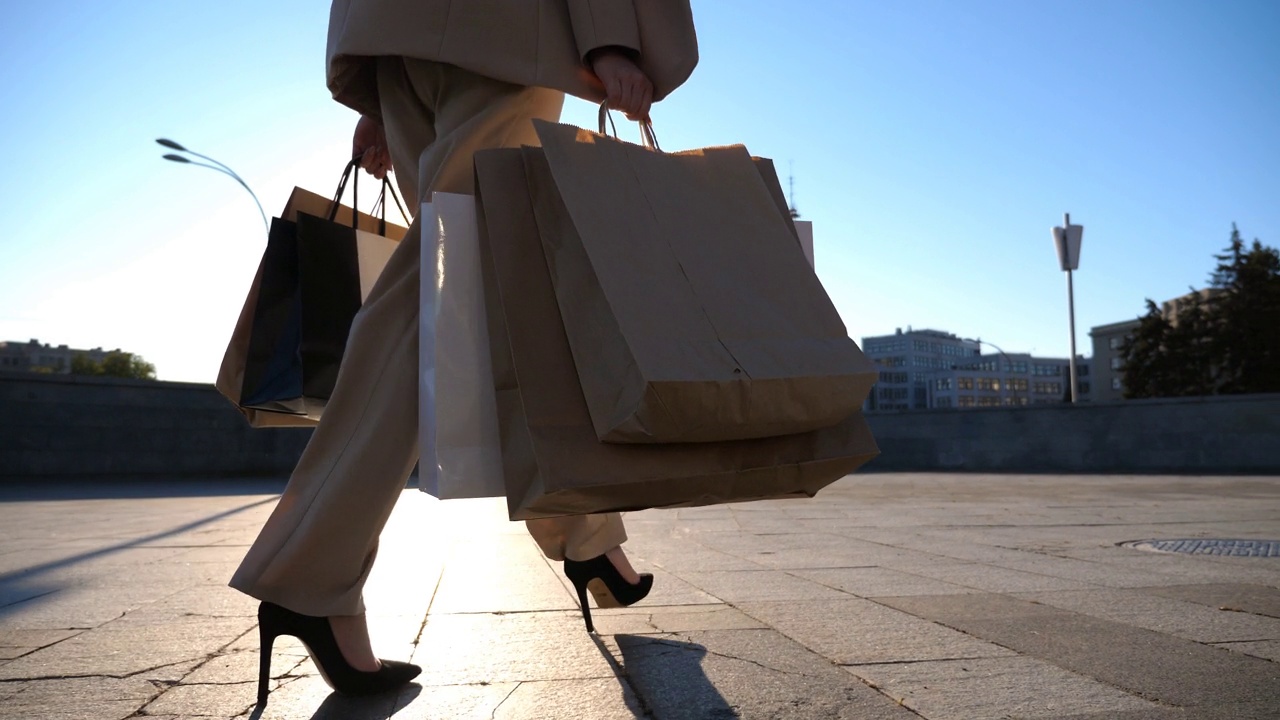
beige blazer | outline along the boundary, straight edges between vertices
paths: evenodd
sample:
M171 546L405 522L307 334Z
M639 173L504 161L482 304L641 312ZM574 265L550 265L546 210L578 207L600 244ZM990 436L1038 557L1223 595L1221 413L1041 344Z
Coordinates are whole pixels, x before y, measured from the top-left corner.
M521 85L554 88L595 102L604 99L603 89L582 60L590 50L605 46L622 46L639 52L639 65L655 85L655 101L666 96L688 78L697 62L697 46L689 0L332 0L327 47L327 80L335 99L365 114L380 115L373 57L393 55L448 63L489 77Z

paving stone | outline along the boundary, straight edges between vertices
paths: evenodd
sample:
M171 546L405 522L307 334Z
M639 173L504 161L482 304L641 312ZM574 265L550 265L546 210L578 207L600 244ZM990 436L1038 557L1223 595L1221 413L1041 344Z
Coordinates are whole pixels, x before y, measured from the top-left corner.
M666 538L654 540L638 535L627 543L628 553L637 559L650 565L671 572L702 571L753 570L763 569L761 565L734 555L709 548L691 540L674 540Z
M82 630L58 629L54 630L44 629L5 628L0 630L0 649L20 649L27 651L48 646L79 634Z
M604 679L521 683L487 716L499 720L533 720L537 718L552 717L572 718L576 720L629 720L645 716L639 701L626 683L617 678Z
M395 720L490 720L521 683L515 682L486 683L464 685L433 686L426 688L401 710L395 714Z
M577 606L533 542L527 536L499 535L482 540L476 539L455 543L448 553L445 570L431 605L432 613L481 612L518 612L544 610L566 610Z
M247 707L255 704L257 688L255 671L250 680L236 684L201 684L186 682L166 690L144 708L146 715L175 715L181 717L233 717L242 713Z
M629 634L661 634L705 630L758 629L766 627L763 623L728 605L705 605L666 607L636 606L612 610L608 614L593 612L594 625L600 635Z
M1055 607L1205 643L1232 641L1280 639L1280 619L1230 611L1170 598L1154 596L1139 590L1100 590L1045 593L1018 593L1017 597Z
M1212 643L1217 647L1231 651L1280 663L1280 641L1274 640L1265 640L1253 642L1240 642Z
M714 718L843 718L862 720L906 720L916 716L799 645L770 630L731 630L698 632L666 636L614 636L619 660L642 702L657 718L676 720Z
M1276 618L1280 618L1280 589L1265 586L1229 583L1220 583L1207 585L1183 585L1162 587L1145 591L1151 594L1196 603L1214 608L1228 607L1244 612Z
M924 596L880 599L885 604L1040 659L1154 701L1177 706L1197 706L1209 704L1274 701L1280 697L1280 665L1115 622L1094 618L1001 595L959 595L955 596Z
M0 668L0 679L17 679L56 676L106 675L120 677L142 673L153 668L187 665L202 661L209 655L230 643L247 630L251 623L248 619L202 619L197 621L178 621L160 625L122 622L110 623L13 661Z
M721 600L696 587L676 573L650 565L647 561L638 560L632 564L638 572L648 572L655 576L652 590L642 603L642 605L676 606L680 605L691 606L720 605ZM572 597L574 592L570 583L565 579L565 591ZM577 608L576 598L571 602L571 607Z
M840 598L848 596L839 591L785 572L761 570L757 571L689 572L680 574L683 579L721 601L732 603L771 600Z
M845 668L848 672L875 686L929 720L978 720L1014 717L1023 718L1041 718L1070 713L1091 712L1119 713L1125 711L1154 709L1156 705L1091 679L1074 674L1052 664L1025 657L1005 657L856 666Z
M4 702L3 716L9 718L29 718L33 720L114 720L131 717L160 692L153 684L141 679L94 678L63 678L31 681L26 683L22 691Z
M1162 706L1150 710L1078 714L1055 716L1047 720L1274 720L1276 716L1275 703L1233 703L1209 707L1178 708ZM1016 719L1022 716L1009 716Z
M425 686L471 684L482 682L517 682L547 680L592 679L613 677L613 671L609 662L584 628L577 612L539 612L498 615L431 615L423 631L412 661L424 668L419 680Z
M1087 584L1073 580L1010 569L991 565L975 563L956 563L949 565L923 566L912 570L918 574L970 588L988 592L1025 592L1055 590L1072 590L1089 588Z
M897 596L934 594L943 595L981 591L944 581L887 568L873 567L821 570L795 570L792 574L861 597Z
M1010 650L867 600L848 598L842 600L820 601L794 601L782 603L743 603L739 607L744 612L837 664L859 664L981 657L997 657L1014 655Z

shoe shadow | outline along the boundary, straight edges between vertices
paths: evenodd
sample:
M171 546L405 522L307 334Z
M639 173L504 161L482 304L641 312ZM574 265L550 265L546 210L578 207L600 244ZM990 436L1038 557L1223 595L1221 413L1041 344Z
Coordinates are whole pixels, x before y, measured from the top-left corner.
M593 635L592 639L613 668L622 683L634 693L640 707L631 707L636 716L705 718L709 720L727 720L741 717L708 678L702 666L703 660L708 652L704 646L663 636L617 634L612 636L621 655L620 661L598 635Z
M341 694L334 692L330 693L312 715L309 720L387 720L411 704L422 693L423 687L414 682L394 693L389 692L378 696L359 697ZM267 706L257 706L247 720L262 720L264 713L271 707Z

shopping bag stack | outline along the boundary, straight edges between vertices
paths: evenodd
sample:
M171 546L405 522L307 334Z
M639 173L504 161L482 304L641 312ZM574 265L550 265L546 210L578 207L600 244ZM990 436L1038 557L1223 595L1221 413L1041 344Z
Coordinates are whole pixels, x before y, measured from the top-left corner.
M386 222L387 197L399 203L389 183L384 180L376 208L381 207L381 217L362 213L340 203L348 182L352 185L353 207L358 201L358 159L346 167L333 200L296 187L279 217L273 218L266 248L223 359L215 386L238 407L253 427L315 426L332 392L353 319L407 228Z
M576 128L535 121L542 147L482 151L475 156L476 198L434 194L424 216L422 346L423 472L437 479L432 491L440 497L506 496L511 519L808 496L856 469L879 452L859 410L876 377L874 366L857 349L808 262L770 161L752 158L741 145L668 154ZM471 314L465 322L455 320L450 306ZM440 405L451 389L469 388ZM467 404L469 414L448 409Z

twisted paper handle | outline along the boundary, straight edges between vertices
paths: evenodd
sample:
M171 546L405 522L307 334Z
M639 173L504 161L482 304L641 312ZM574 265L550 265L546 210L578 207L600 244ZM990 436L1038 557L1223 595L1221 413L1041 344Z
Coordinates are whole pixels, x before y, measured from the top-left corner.
M604 135L611 135L616 139L618 135L617 127L613 120L607 100L601 103L598 116L599 134ZM656 152L662 152L657 140L651 122L642 120L639 124L641 132L641 145ZM607 126L612 129L612 134L606 131Z

